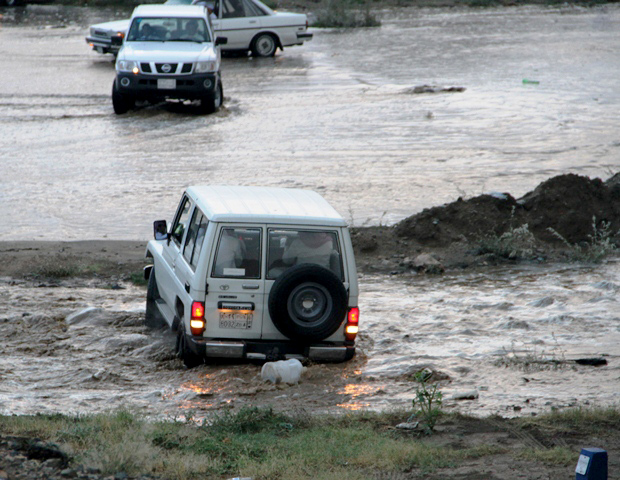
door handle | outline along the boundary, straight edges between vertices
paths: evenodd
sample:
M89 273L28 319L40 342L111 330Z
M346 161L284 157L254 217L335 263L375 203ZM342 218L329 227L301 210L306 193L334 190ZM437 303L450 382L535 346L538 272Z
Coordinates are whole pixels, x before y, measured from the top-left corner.
M255 24L258 22L254 21L249 21L249 24Z
M255 290L259 289L259 285L257 285L243 284L242 287L244 289Z
M185 283L185 289L188 294L190 291L190 285L189 283Z

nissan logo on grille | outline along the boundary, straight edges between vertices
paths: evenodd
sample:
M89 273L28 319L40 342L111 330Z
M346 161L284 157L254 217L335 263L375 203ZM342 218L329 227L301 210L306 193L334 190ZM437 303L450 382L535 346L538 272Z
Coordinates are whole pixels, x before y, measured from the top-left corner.
M176 63L156 63L155 65L157 73L171 74L175 73L177 69L178 64Z

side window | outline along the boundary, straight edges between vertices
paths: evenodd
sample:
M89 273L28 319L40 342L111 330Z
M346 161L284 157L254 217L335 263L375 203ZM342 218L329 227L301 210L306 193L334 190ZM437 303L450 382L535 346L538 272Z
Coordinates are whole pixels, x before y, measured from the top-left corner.
M222 3L223 9L222 14L222 18L238 18L246 16L243 6L242 0L223 0Z
M245 10L246 16L262 16L266 15L266 12L259 8L260 7L250 0L242 0Z
M208 220L200 210L196 208L193 215L186 238L185 245L183 251L183 256L188 263L195 270L199 258L208 224Z
M181 203L177 212L175 220L172 227L171 234L172 239L175 244L180 247L186 227L188 222L190 209L191 209L191 204L188 198L184 197Z
M330 270L341 279L343 279L342 263L337 233L333 231L309 230L281 230L269 229L268 237L267 279L275 279L289 267L304 263L319 265Z
M260 278L261 250L261 228L255 228L227 227L221 229L217 249L212 276L217 277L252 278Z

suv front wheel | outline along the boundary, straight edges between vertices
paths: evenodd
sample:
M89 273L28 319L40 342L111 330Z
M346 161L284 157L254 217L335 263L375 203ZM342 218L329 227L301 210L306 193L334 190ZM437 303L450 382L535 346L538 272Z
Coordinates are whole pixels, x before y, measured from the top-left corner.
M135 100L121 93L118 89L115 81L114 80L112 91L112 101L115 114L124 114L135 106Z
M223 102L223 89L222 85L220 81L218 81L217 86L214 93L206 96L201 100L201 108L204 113L213 113L217 111L221 106Z

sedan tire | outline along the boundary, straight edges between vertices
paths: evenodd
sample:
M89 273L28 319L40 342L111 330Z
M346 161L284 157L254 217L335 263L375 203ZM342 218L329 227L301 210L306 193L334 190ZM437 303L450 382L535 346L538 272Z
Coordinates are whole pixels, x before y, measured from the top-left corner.
M267 33L261 33L256 36L253 41L251 48L253 56L258 57L273 57L278 47L278 42L276 38L271 34Z

